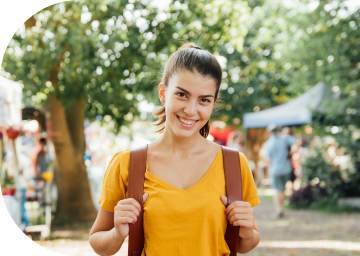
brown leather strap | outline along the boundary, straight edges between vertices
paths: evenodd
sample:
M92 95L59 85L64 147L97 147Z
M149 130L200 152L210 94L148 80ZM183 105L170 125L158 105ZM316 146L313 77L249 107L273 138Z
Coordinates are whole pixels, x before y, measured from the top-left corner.
M241 168L239 154L237 150L222 146L223 158L225 175L226 189L228 201L226 205L229 205L235 201L243 201L242 190ZM127 197L136 199L140 204L143 210L143 206L142 200L147 154L147 145L130 151L130 158L128 182L128 192ZM143 211L139 215L135 224L129 224L129 235L128 256L141 256L144 245L143 214ZM239 236L239 227L234 227L228 222L225 235L225 239L231 251L231 256L235 256L237 253L237 248Z
M241 170L240 159L238 150L222 146L223 158L225 177L227 197L228 199L227 206L236 201L243 201ZM237 251L239 236L239 228L241 227L236 226L232 226L228 220L225 236L225 239L229 247L231 252L230 256L237 256Z
M138 201L141 206L142 210L137 218L137 221L133 224L129 224L129 233L128 252L128 256L140 256L142 252L144 245L143 215L143 204L142 200L144 184L146 166L147 152L147 145L138 148L130 151L130 157L129 168L127 198L133 198Z

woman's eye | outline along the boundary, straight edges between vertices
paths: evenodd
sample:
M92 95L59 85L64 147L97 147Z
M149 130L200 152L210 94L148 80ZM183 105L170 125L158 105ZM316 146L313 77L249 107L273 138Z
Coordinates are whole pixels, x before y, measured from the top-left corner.
M207 99L201 99L201 101L203 101L204 103L211 102Z
M177 95L181 97L184 97L186 95L184 93L180 92L178 92Z

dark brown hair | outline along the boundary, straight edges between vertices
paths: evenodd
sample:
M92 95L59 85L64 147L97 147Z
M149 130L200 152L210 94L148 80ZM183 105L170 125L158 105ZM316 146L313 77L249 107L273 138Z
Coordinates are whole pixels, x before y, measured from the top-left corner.
M175 75L180 71L186 70L200 74L206 77L210 77L214 79L216 83L216 87L215 100L219 93L220 84L222 79L222 70L220 65L215 57L209 52L200 48L193 43L188 43L183 45L174 53L170 56L165 66L162 81L166 88L171 77ZM153 116L159 119L153 123L153 125L158 126L165 124L166 119L166 115L165 106L163 106L159 109L154 111ZM210 127L209 121L200 129L199 133L205 138L208 136ZM165 125L159 129L154 132L161 133L165 130Z

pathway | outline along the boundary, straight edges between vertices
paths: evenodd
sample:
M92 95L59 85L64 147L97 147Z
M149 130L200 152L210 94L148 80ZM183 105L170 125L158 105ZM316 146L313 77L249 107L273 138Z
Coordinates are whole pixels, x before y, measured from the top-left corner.
M262 199L260 205L255 208L255 219L259 227L261 238L259 246L246 255L253 256L283 256L287 255L294 256L298 255L305 256L332 255L341 256L360 255L360 214L339 214L333 215L301 210L291 210L287 211L284 219L278 220L271 220L269 217L272 211L272 203L267 199ZM35 241L50 250L68 255L85 256L95 256L95 254L87 241L89 229L85 230L73 231L55 231L52 235L57 239L49 241ZM127 244L116 254L118 256L127 256Z

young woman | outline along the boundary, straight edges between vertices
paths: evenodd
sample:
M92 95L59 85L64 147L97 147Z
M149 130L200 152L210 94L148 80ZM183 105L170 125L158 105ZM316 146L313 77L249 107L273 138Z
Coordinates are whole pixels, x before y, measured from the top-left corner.
M162 81L158 88L159 97L164 106L153 114L159 118L155 125L165 125L158 131L162 133L160 137L148 145L143 200L145 245L142 255L168 256L173 255L195 256L204 255L230 255L230 250L224 238L228 218L231 225L240 226L238 253L246 253L255 248L261 239L254 218L252 208L260 203L250 169L244 155L240 154L243 190L243 201L237 201L225 207L227 203L222 151L220 146L206 139L209 132L209 119L217 101L222 75L221 68L214 55L190 43L184 45L170 57L165 67ZM90 232L90 244L96 253L103 255L112 255L118 252L129 233L129 223L135 223L141 209L136 199L126 199L130 151L126 150L115 154L106 171L103 181L99 203L101 207L95 222Z

